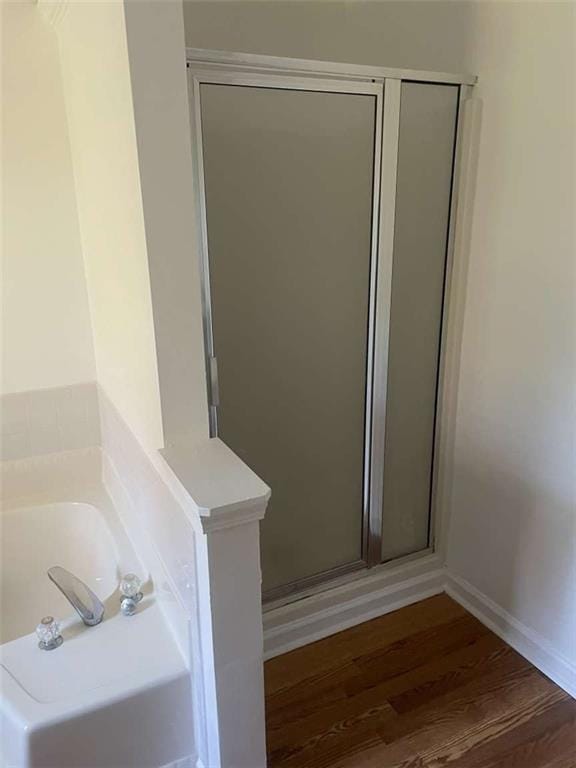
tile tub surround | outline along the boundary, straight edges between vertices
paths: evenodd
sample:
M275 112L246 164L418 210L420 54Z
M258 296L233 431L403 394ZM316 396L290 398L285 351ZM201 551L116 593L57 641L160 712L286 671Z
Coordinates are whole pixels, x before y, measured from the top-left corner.
M33 500L39 497L65 495L68 500L72 499L80 492L100 484L102 475L102 456L99 446L32 457L24 459L0 462L0 502L3 507L22 500Z
M81 449L99 445L100 441L97 386L94 381L70 386L5 394L0 399L1 461L10 461L65 451Z

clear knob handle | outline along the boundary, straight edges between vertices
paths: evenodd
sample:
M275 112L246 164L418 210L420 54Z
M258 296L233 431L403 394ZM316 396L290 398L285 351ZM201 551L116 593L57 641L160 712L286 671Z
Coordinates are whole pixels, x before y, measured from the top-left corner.
M123 576L120 583L121 601L121 610L124 615L133 615L136 611L137 604L142 599L143 595L141 588L141 580L134 573L130 573Z
M62 645L63 639L61 635L59 623L51 616L46 616L41 620L36 629L36 634L39 641L38 645L43 650L52 650Z
M141 581L138 576L132 573L124 575L120 583L120 591L124 597L137 598L141 599L142 593L140 589L141 585Z

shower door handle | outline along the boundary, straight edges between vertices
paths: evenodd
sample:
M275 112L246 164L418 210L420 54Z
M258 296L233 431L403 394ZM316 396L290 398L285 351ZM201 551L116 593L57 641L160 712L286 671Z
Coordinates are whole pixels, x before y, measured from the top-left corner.
M209 358L210 382L210 386L211 390L210 395L210 402L212 406L217 407L219 404L219 392L218 369L217 358L213 356Z

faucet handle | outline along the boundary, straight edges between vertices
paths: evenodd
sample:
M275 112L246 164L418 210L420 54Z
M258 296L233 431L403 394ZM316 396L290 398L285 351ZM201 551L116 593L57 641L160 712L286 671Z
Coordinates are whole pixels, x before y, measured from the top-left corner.
M62 645L63 641L60 631L59 623L51 616L45 616L38 625L36 629L36 634L39 641L38 645L41 650L52 650Z
M143 593L140 589L141 585L141 581L138 576L132 573L125 574L120 582L121 602L121 610L124 615L134 615L137 605L143 597Z
M93 626L98 624L102 621L104 613L104 605L89 587L82 581L73 574L60 566L53 566L48 569L47 573L50 579L60 590L76 611L86 626Z

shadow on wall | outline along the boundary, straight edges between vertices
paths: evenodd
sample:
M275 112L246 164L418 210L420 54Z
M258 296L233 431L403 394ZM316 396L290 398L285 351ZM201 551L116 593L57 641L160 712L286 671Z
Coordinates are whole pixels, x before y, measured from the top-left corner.
M473 3L438 2L394 0L379 2L339 2L264 0L244 2L237 0L221 2L184 0L186 40L188 46L302 58L319 59L394 67L443 71L467 71L471 24L474 17Z

